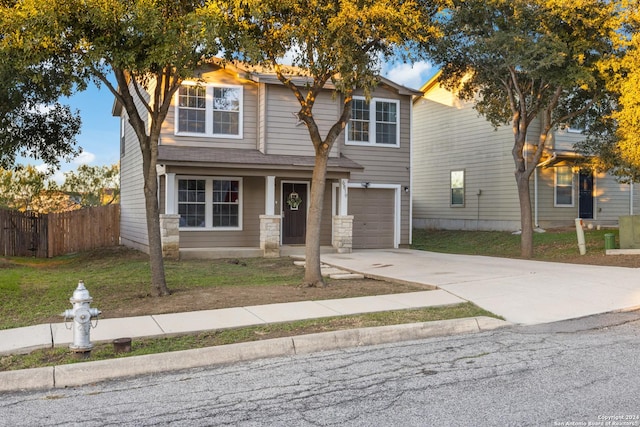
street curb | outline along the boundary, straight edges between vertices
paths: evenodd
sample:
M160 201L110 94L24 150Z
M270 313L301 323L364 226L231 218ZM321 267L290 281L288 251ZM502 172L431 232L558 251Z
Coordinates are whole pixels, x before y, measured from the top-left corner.
M266 358L297 355L317 352L451 335L481 332L512 325L508 322L488 317L477 317L345 330L279 338L196 349L71 364L50 367L0 372L0 392L71 387L96 383L106 380L209 366L221 365Z

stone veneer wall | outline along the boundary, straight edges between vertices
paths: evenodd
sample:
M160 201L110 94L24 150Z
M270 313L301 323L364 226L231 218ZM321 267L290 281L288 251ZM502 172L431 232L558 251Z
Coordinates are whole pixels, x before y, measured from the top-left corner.
M265 257L280 257L280 227L281 219L280 215L260 215L260 247L263 251Z
M352 253L353 241L352 235L353 233L353 215L340 216L333 216L333 229L332 244L338 253Z
M163 257L166 259L177 260L179 259L179 248L180 244L179 237L179 223L180 215L174 214L160 214L160 221L161 237Z

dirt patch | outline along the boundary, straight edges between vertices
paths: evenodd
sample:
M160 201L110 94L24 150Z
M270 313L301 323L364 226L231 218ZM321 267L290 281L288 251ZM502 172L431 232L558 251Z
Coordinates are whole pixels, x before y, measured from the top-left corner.
M268 286L220 287L182 289L174 290L170 296L159 298L146 295L138 295L136 299L121 307L114 307L108 310L104 310L100 318L112 318L216 309L313 300L320 300L400 293L424 291L430 289L426 286L393 283L385 281L370 279L338 280L330 281L325 288L311 288L294 285ZM59 317L50 321L60 322Z

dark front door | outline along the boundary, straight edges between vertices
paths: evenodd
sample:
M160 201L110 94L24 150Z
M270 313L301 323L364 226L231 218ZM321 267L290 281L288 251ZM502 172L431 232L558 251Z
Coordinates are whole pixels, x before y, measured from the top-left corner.
M308 183L291 183L283 182L282 191L282 244L304 244L305 242L308 187Z
M592 219L593 217L594 206L593 205L593 174L589 172L590 173L585 173L581 172L579 176L579 217L586 219Z

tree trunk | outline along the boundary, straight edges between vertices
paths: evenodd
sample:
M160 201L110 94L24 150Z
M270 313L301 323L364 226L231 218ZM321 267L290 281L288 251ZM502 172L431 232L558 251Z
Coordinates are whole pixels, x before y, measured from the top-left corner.
M159 207L157 193L157 173L154 165L145 178L145 183L144 188L147 225L152 288L155 292L157 296L166 296L171 294L167 286L165 276L160 227L159 220Z
M521 256L524 258L533 258L533 229L532 210L530 194L530 174L526 171L516 171L515 176L517 185L520 209L521 217Z
M327 166L329 151L325 150L316 153L311 186L309 210L308 211L305 246L305 265L304 286L313 287L324 287L325 283L321 274L320 261L320 237L322 213L324 198Z
M144 187L147 224L151 277L152 287L157 296L164 296L171 295L166 283L164 268L164 262L162 250L161 234L159 220L159 211L157 193L157 174L154 167L154 171L145 179L145 189Z

